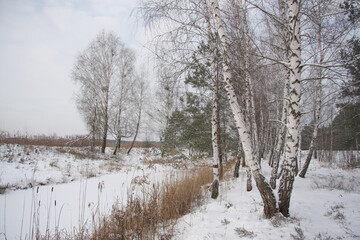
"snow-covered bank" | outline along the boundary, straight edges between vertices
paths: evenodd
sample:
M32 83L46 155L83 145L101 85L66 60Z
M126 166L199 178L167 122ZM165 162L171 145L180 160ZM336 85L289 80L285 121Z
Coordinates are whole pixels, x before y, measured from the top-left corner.
M76 233L81 229L91 230L92 224L97 224L100 218L109 214L114 203L124 204L131 195L141 195L144 185L151 187L153 183L158 183L172 170L157 164L151 168L143 168L137 167L124 169L117 173L110 174L92 178L86 178L68 183L54 185L40 186L24 190L10 191L5 194L0 195L0 217L2 224L0 224L0 232L5 233L8 239L31 238L31 234L35 234L38 228L41 234L45 234L48 229L52 235L56 231L61 232L65 232L69 234Z
M155 164L148 164L152 159L158 157L159 151L155 149L134 149L130 155L122 154L114 157L110 154L87 157L89 153L87 149L75 148L37 147L13 145L1 145L0 150L0 168L1 184L5 191L0 196L0 239L28 239L35 239L37 230L44 236L47 232L53 236L57 231L71 235L78 233L82 229L89 231L98 223L99 219L109 214L114 203L125 204L131 195L135 196L143 194L143 190L155 183L160 183L163 178L176 171L171 167Z
M33 186L66 183L84 178L89 178L99 176L110 173L116 172L127 166L135 166L140 163L143 157L149 150L147 149L133 149L130 155L125 154L121 154L114 156L110 153L112 149L107 149L109 153L105 154L91 153L88 148L58 147L32 146L6 144L0 146L0 187L3 191L8 190L31 188ZM157 157L161 152L153 150L152 157Z
M360 195L360 169L347 170L322 167L320 163L313 160L307 175L305 179L297 177L295 181L290 210L291 218L285 218L279 215L269 220L264 218L262 201L260 195L256 189L250 192L246 192L246 174L242 172L240 178L227 183L218 200L212 200L194 212L183 217L177 225L174 239L187 239L191 240L202 239L237 239L241 238L248 239L329 239L360 239L360 207L359 203ZM264 163L263 170L266 176L270 174L270 170Z

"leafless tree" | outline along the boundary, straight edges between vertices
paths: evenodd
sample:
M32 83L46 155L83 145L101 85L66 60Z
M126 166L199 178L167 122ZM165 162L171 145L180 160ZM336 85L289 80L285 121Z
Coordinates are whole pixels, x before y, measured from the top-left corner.
M307 48L306 55L310 60L304 64L305 70L309 73L306 81L308 87L308 93L309 99L313 99L313 107L309 112L313 113L313 130L308 154L306 158L305 163L299 175L304 178L316 147L316 142L318 134L318 130L321 123L325 120L322 113L329 100L334 97L338 89L334 84L339 84L343 77L342 63L340 54L340 48L344 45L345 41L351 37L354 32L353 31L351 22L346 21L343 10L339 7L338 3L330 0L322 1L316 0L306 1L304 8L306 24L303 30ZM331 92L325 89L331 86Z
M80 84L80 92L77 96L77 103L82 114L87 121L86 122L94 136L96 132L101 132L102 137L101 152L105 152L106 145L109 127L110 112L112 105L116 99L116 86L118 86L119 78L121 79L120 61L123 57L124 45L114 33L110 32L101 31L85 50L78 55L72 74L73 79Z
M147 94L147 85L145 79L145 73L143 73L140 75L135 76L136 80L134 84L134 90L133 94L134 98L133 100L135 104L135 109L138 111L135 111L136 117L136 123L135 130L133 134L133 139L131 144L127 152L128 155L131 151L137 138L139 131L145 104L146 104Z
M135 53L130 49L124 46L119 50L119 56L117 60L118 67L117 76L114 86L114 98L111 104L110 130L115 137L116 142L113 154L115 155L120 146L121 141L122 137L127 137L131 127L127 125L132 123L132 121L128 121L128 119L132 114L131 110L131 105L135 104L133 98L133 90L135 87L135 83L136 79L134 66L135 64Z

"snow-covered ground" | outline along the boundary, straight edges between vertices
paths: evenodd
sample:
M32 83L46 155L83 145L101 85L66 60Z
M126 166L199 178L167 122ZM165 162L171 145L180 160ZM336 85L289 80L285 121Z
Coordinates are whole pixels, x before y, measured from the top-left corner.
M155 149L134 149L130 155L123 154L113 157L109 154L94 156L90 158L83 157L88 153L85 149L63 148L36 147L13 145L1 145L0 150L1 155L0 168L1 184L5 192L0 195L0 239L28 239L35 239L37 228L43 236L47 230L53 235L56 231L66 233L70 235L78 233L80 229L91 230L92 226L98 223L100 217L105 216L111 212L113 204L124 204L131 195L141 195L145 185L151 187L153 183L157 183L170 174L177 170L170 166L155 164L148 164L148 162L158 157L159 151Z
M5 192L0 195L0 239L31 239L38 229L45 235L47 228L52 235L57 231L75 235L82 228L90 230L94 224L98 223L101 216L109 214L114 203L124 204L130 196L143 194L143 185L151 187L153 183L161 182L166 176L179 172L174 166L185 166L191 163L179 159L171 164L154 164L160 161L159 151L155 149L134 149L130 155L121 154L113 158L111 154L92 156L86 149L37 147L10 145L1 145L0 150L0 184ZM329 167L313 159L305 179L297 177L295 180L290 209L291 218L285 218L279 215L270 220L264 218L261 198L254 184L254 190L246 193L245 174L242 169L239 178L222 183L221 194L217 200L208 199L204 205L178 220L174 232L173 239L316 239L360 239L360 169L344 170L333 165ZM270 170L264 162L263 171L268 178Z
M250 192L246 192L246 185L245 172L241 172L240 178L223 184L222 192L218 200L209 200L207 204L180 219L176 229L176 239L202 240L207 239L295 239L320 239L324 240L341 239L360 239L360 169L344 170L336 167L330 168L313 159L305 179L296 176L291 202L289 219L279 215L271 219L264 218L261 197L253 183L254 189ZM266 176L270 176L270 169L263 163L263 171Z
M27 146L7 144L5 145L0 145L0 188L4 189L25 189L33 186L66 183L81 179L94 177L118 171L125 167L134 166L140 163L143 157L151 155L152 158L159 157L160 152L155 149L146 150L144 149L133 149L130 155L122 154L114 156L111 153L111 149L107 149L109 153L105 155L91 153L88 148L55 147L35 146Z

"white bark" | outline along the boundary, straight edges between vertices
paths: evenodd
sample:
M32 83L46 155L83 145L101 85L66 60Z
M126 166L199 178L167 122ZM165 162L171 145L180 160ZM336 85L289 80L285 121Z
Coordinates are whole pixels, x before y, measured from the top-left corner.
M212 140L213 158L214 164L213 169L214 179L214 183L212 191L212 198L217 198L219 191L219 171L221 169L221 165L219 155L218 134L218 123L217 112L219 107L218 104L217 97L218 91L217 91L216 74L215 65L213 57L212 56L212 61L211 65L213 82L212 99L213 108L212 111L212 122L211 120L212 128ZM217 189L214 188L217 186Z
M317 77L318 79L315 84L315 95L314 108L315 106L314 115L314 127L311 141L308 154L302 170L299 175L301 177L305 177L306 173L316 146L316 142L317 138L320 119L320 117L322 106L322 80L324 76L323 75L323 69L322 67L318 67ZM318 28L318 40L319 56L319 60L318 58L319 65L323 65L324 57L324 51L322 41L323 20L321 15L321 11L320 2L318 4L319 21Z
M250 73L249 64L250 60L249 53L250 40L249 33L249 29L247 19L247 12L243 5L241 0L240 1L240 5L243 16L243 20L244 44L244 68L245 80L247 85L246 89L247 99L247 104L248 106L247 110L249 118L251 134L252 135L253 153L256 159L260 158L259 147L258 129L255 116L255 109L252 78Z
M209 16L208 8L206 0L204 0L203 3L206 12L205 15L208 31L208 36L210 47L210 55L209 59L211 66L212 90L212 117L211 121L212 129L212 134L211 138L212 142L213 158L213 177L214 177L212 185L212 192L211 196L214 200L218 197L219 191L219 183L220 179L219 175L219 170L221 170L220 154L218 140L218 111L219 107L218 100L218 82L216 74L215 57L214 40L212 36L211 24Z
M212 0L211 2L215 24L221 44L223 60L222 64L223 66L223 72L224 78L226 85L225 87L230 104L235 120L236 124L242 143L245 155L246 160L253 174L264 203L264 212L267 217L271 217L275 214L276 210L276 201L272 191L270 187L261 173L259 164L253 156L253 152L251 140L250 131L245 121L245 112L240 106L237 99L234 88L231 82L232 74L229 67L228 46L225 33L220 16L219 5L217 0Z
M289 212L290 199L293 186L293 183L296 173L297 156L299 143L299 134L300 110L299 106L300 104L300 89L301 67L301 60L300 56L301 52L299 19L300 1L297 0L287 1L289 12L290 51L290 62L289 91L289 109L287 123L287 137L285 155L279 189L279 210L283 215L288 216Z
M284 147L286 132L286 126L288 110L288 101L287 101L289 93L289 79L290 73L288 68L286 71L287 73L284 79L283 92L282 99L281 118L280 120L279 131L273 157L272 163L273 163L271 176L270 179L270 184L273 189L277 188L276 187L276 181L278 174L278 170L280 163L280 156L282 153ZM284 49L283 56L284 59L288 60L289 55L288 46L288 39L285 37L289 35L288 34L287 30L283 25L280 31L283 38L282 45L282 49ZM285 24L288 20L286 14L285 4L284 0L278 0L278 2L280 13L280 18Z
M236 94L233 86L231 82L232 76L229 65L228 48L227 42L225 34L224 29L221 22L220 13L217 0L212 0L212 6L214 15L214 19L218 34L220 38L223 56L223 63L222 61L223 68L223 72L224 78L226 85L225 87L230 104L235 119L236 125L240 135L246 159L252 171L260 171L259 164L258 164L253 157L253 154L251 141L250 130L247 123L245 121L245 113L238 102Z

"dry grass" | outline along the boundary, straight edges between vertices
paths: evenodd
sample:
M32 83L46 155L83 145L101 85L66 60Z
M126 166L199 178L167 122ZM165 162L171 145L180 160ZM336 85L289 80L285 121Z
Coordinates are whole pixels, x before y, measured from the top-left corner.
M144 195L141 199L137 198L129 198L126 206L121 208L114 206L110 216L103 218L101 225L95 231L91 239L153 239L157 237L160 239L165 239L172 236L171 230L177 219L182 216L190 212L194 207L199 206L202 202L204 190L203 185L210 183L212 180L212 172L210 168L204 168L182 177L177 177L173 176L168 179L160 186L153 185L149 192L143 191ZM137 184L142 185L141 179L135 179Z
M135 142L133 146L133 148L152 148L152 147L156 148L160 148L163 146L160 143L156 142L145 141L143 142ZM122 142L121 144L121 148L125 148L126 149L130 148L131 144L131 142Z
M168 239L172 238L172 230L178 218L190 212L196 207L201 205L207 197L207 187L213 180L213 175L211 167L203 167L189 172L183 176L171 176L160 186L153 185L149 191L143 191L143 197L135 199L131 197L125 207L113 207L112 213L108 217L104 217L100 225L94 232L91 239ZM230 176L235 161L230 161L224 168L224 175L226 179ZM136 182L142 185L141 179L136 179Z
M8 134L0 136L0 144L16 144L20 145L39 146L46 146L53 147L51 146L62 147L68 146L77 147L91 146L91 140L83 136L75 136L77 135L72 136L60 137L56 135L46 136L48 135L27 135L17 134L12 136ZM96 145L100 146L100 141L98 141Z
M253 231L246 230L244 227L238 227L240 228L236 228L234 229L237 235L241 238L252 238L250 239L254 238L255 235Z
M31 135L18 133L18 134L11 135L8 133L0 132L0 144L7 144L30 145L36 146L63 147L67 146L76 147L80 147L91 146L92 142L89 136L77 135L62 137L55 135ZM154 142L144 141L146 142L135 142L133 148L148 148L152 147L161 148L161 144ZM131 142L121 142L121 148L129 149ZM115 147L114 143L110 141L107 141L107 147ZM101 146L101 140L96 140L96 146Z
M341 174L333 175L328 174L330 175L320 175L313 179L312 186L313 189L321 189L338 190L348 192L359 192L360 190L359 186L360 182L360 180L357 176L353 175L351 175L345 176Z

